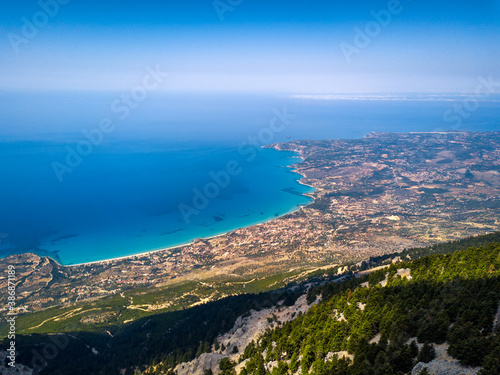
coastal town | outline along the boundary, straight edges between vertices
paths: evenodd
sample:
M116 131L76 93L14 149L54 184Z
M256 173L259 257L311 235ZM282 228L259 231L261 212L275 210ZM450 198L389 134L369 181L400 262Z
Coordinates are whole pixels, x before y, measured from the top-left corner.
M161 290L188 280L195 280L198 284L216 279L243 283L279 275L298 274L328 266L360 261L369 257L500 230L500 133L443 132L439 133L412 133L408 134L372 133L361 139L316 141L296 141L268 146L278 149L297 152L304 161L292 167L303 176L301 182L314 187L315 191L309 194L314 199L313 203L295 212L267 222L208 239L199 239L188 245L120 259L75 266L61 266L51 259L33 254L13 255L0 261L4 270L9 263L17 268L17 312L22 315L56 306L66 307L140 289L142 293ZM164 294L150 310L175 308ZM202 303L221 296L215 294L206 299L196 298L189 303ZM2 275L0 287L6 287L6 277ZM5 295L0 297L1 307L6 306ZM130 299L129 307L138 302Z

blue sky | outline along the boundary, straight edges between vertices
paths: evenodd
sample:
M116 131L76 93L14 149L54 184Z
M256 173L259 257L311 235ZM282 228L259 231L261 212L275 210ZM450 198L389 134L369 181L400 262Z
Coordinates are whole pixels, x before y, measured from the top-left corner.
M212 0L158 1L130 1L62 0L58 10L44 20L41 5L34 1L4 0L0 20L0 90L125 90L140 82L149 66L160 66L171 75L160 89L167 91L221 92L229 91L295 93L404 92L473 92L480 76L500 77L500 0L453 1L401 0L387 25L380 25L362 48L354 42L358 30L365 31L370 22L375 22L372 12L388 12L391 7L388 1L352 1L346 2L303 0L273 1L251 0L220 0L219 7L231 8L221 18ZM37 18L40 26L35 36L23 34L25 19L34 23ZM356 48L349 61L341 49L342 44ZM45 4L57 0L41 0Z

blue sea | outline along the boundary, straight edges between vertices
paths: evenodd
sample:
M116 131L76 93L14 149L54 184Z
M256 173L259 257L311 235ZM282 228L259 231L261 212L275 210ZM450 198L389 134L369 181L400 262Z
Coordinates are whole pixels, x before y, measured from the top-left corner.
M49 256L66 265L110 259L188 243L194 239L209 237L270 220L295 210L312 202L305 194L312 192L312 188L299 183L300 176L289 166L301 161L296 154L260 147L269 143L303 139L357 138L373 131L387 131L498 130L500 108L498 100L483 101L479 108L458 123L443 121L443 115L456 102L463 101L461 97L390 98L382 100L345 98L320 100L279 95L220 95L216 96L159 94L148 99L122 120L109 107L119 93L53 93L0 93L0 239L0 258L15 253L33 252Z

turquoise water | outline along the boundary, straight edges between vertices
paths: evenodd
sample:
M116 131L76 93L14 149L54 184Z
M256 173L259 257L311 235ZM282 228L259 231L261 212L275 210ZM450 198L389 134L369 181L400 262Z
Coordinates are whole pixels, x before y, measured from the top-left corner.
M303 205L310 203L311 199L303 195L313 189L297 183L301 176L293 172L288 166L300 161L293 153L276 151L272 149L259 149L254 160L230 147L214 146L174 148L155 143L146 144L124 143L99 147L98 151L88 156L60 182L52 167L54 161L63 162L67 153L65 144L42 142L14 142L1 144L1 167L4 182L1 187L0 227L5 234L0 245L3 256L11 253L34 252L51 257L66 265L109 259L187 243L197 238L209 237L269 220L292 211ZM195 189L203 193L207 185L209 197L194 205ZM232 176L227 173L227 162L237 163L236 172L240 174ZM191 208L183 214L179 206ZM220 176L215 181L210 172ZM214 181L218 182L218 195L214 185Z
M290 114L285 127L260 144L301 139L359 138L372 131L393 132L462 130L484 131L499 130L500 96L495 95L479 103L478 109L461 119L461 123L447 122L444 116L456 103L463 103L464 97L406 96L401 100L306 100L280 95L235 95L153 94L122 121L110 109L110 105L121 93L74 92L0 93L0 257L14 253L33 252L49 255L65 265L114 258L187 243L196 238L208 237L269 220L311 202L304 194L311 189L298 183L299 176L285 166L298 162L293 154L269 149L260 149L255 160L247 161L249 153L239 154L238 145L270 126L277 112ZM116 126L114 131L70 172L65 172L61 183L51 167L54 162L65 162L68 147L74 148L84 138L82 131L96 129L103 118L111 118ZM230 160L237 161L242 170L198 213L185 220L179 209L180 204L192 205L195 189L203 190L212 180L209 172L225 171Z

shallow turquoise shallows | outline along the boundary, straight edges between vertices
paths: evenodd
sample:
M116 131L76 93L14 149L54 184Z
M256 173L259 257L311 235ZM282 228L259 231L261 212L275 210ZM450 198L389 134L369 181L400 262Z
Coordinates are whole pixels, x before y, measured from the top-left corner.
M311 202L310 198L303 195L313 189L298 182L301 177L289 167L300 160L292 153L273 150L245 148L243 153L232 147L212 146L175 148L157 143L145 144L124 143L97 147L90 155L67 165L68 147L75 149L75 144L40 142L14 142L0 144L2 179L0 190L2 201L0 212L1 256L16 253L33 252L49 256L66 265L111 259L188 243L197 238L209 237L276 218ZM54 170L55 165L61 180Z

